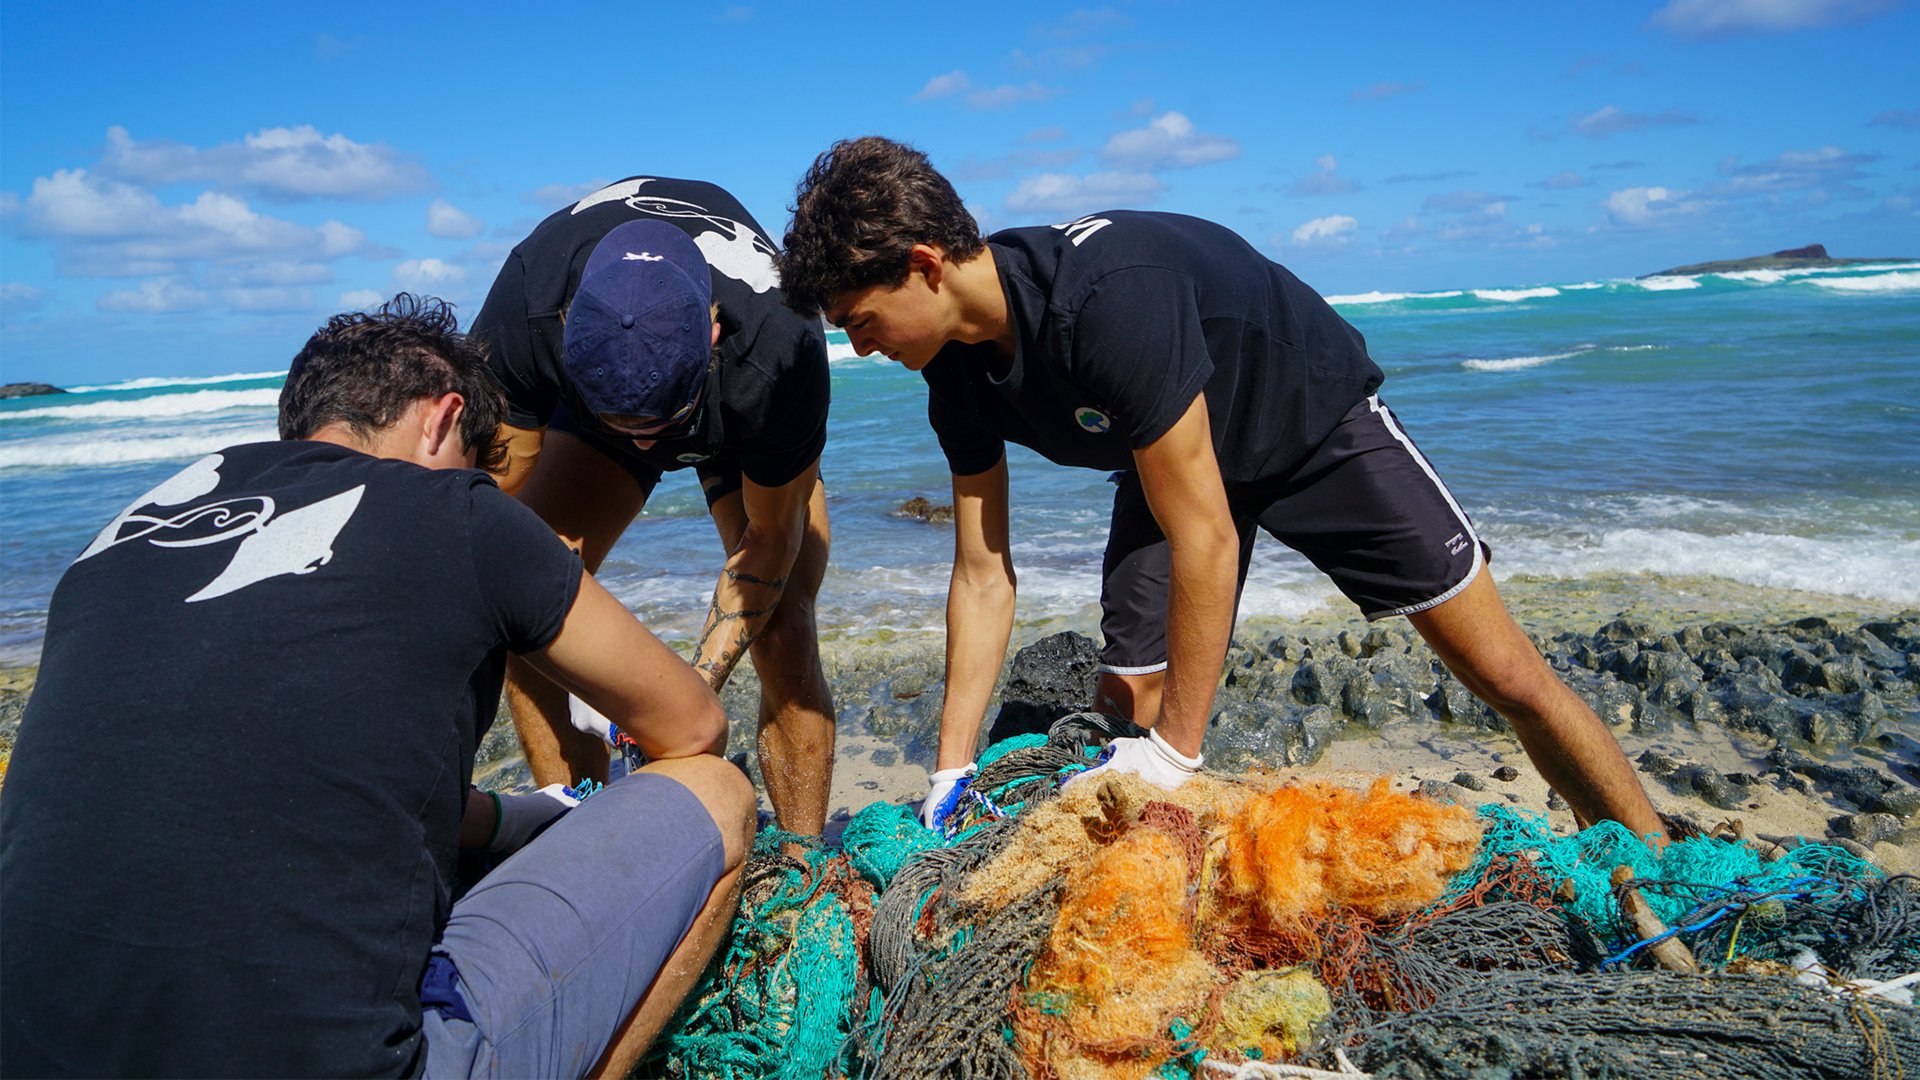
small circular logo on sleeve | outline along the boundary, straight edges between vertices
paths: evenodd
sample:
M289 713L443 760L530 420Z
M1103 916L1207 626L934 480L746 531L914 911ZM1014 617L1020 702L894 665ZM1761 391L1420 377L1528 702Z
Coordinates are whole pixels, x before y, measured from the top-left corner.
M1091 407L1084 406L1075 410L1074 417L1079 426L1090 433L1099 434L1107 432L1112 427L1112 422L1109 417L1100 411Z

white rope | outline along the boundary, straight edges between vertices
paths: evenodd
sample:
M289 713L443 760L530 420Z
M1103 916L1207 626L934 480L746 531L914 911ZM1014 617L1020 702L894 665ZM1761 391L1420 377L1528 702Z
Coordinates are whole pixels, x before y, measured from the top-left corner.
M1277 1080L1281 1078L1304 1078L1308 1080L1370 1080L1372 1074L1363 1072L1353 1065L1342 1049L1337 1048L1333 1051L1341 1068L1337 1072L1308 1067L1255 1061L1249 1061L1236 1065L1211 1059L1203 1060L1203 1065L1226 1080Z

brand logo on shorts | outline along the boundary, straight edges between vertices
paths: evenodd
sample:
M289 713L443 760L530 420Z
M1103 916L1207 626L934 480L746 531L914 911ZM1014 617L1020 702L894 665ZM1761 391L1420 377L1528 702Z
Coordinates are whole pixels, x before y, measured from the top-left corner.
M691 464L697 463L708 459L712 455L706 454L688 452L677 455L676 460L682 463Z
M1469 545L1463 533L1455 533L1446 543L1450 553L1457 555Z
M1112 427L1112 421L1108 416L1096 409L1084 406L1075 410L1074 417L1077 423L1085 430L1091 433L1098 434L1104 433Z

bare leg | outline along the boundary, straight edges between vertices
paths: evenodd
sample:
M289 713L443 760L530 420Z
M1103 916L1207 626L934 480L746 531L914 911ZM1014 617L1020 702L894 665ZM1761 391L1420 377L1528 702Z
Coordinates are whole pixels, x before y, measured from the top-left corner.
M597 572L608 552L645 503L646 495L630 473L588 444L562 432L549 431L530 478L517 497L534 511L573 549L580 552L588 572ZM570 722L567 693L515 657L508 662L506 693L517 733L536 786L587 779L606 782L610 757L601 737L575 729Z
M1653 835L1656 845L1665 845L1665 830L1613 734L1580 697L1564 684L1505 610L1490 574L1483 569L1473 582L1452 599L1408 618L1463 685L1510 721L1524 749L1551 787L1567 800L1581 823L1615 820L1642 837Z
M588 1075L594 1077L624 1077L630 1072L698 980L730 928L738 904L739 880L755 831L757 796L743 772L721 758L706 756L651 762L641 770L669 776L688 787L701 800L719 828L725 849L725 868L692 928L680 942Z
M1095 692L1095 709L1123 716L1144 727L1151 728L1158 719L1165 674L1164 670L1136 675L1124 675L1102 671Z
M808 505L806 531L780 601L749 649L761 686L758 745L762 776L781 829L814 837L823 833L828 806L835 739L835 710L819 657L814 603L824 576L831 542L823 484L816 483ZM730 551L745 532L747 522L741 497L732 494L713 504L714 521Z

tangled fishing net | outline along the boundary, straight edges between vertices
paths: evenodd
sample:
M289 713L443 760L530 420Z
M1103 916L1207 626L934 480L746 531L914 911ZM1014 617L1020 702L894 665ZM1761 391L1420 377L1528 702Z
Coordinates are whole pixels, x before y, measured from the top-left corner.
M1560 838L1539 817L1493 805L1475 812L1392 791L1383 779L1362 792L1331 784L1203 774L1171 793L1124 774L1061 787L1119 730L1108 719L1082 713L1059 722L1048 736L1017 736L989 748L962 804L939 833L921 827L911 807L876 804L853 819L839 849L790 858L794 836L771 832L757 842L732 939L639 1070L642 1076L1004 1080L1178 1077L1250 1080L1287 1076L1441 1078L1896 1077L1920 1070L1920 1019L1903 994L1920 972L1920 890L1838 849L1809 843L1770 859L1747 844L1693 836L1657 857L1625 829L1610 823ZM1657 967L1683 945L1693 972Z

